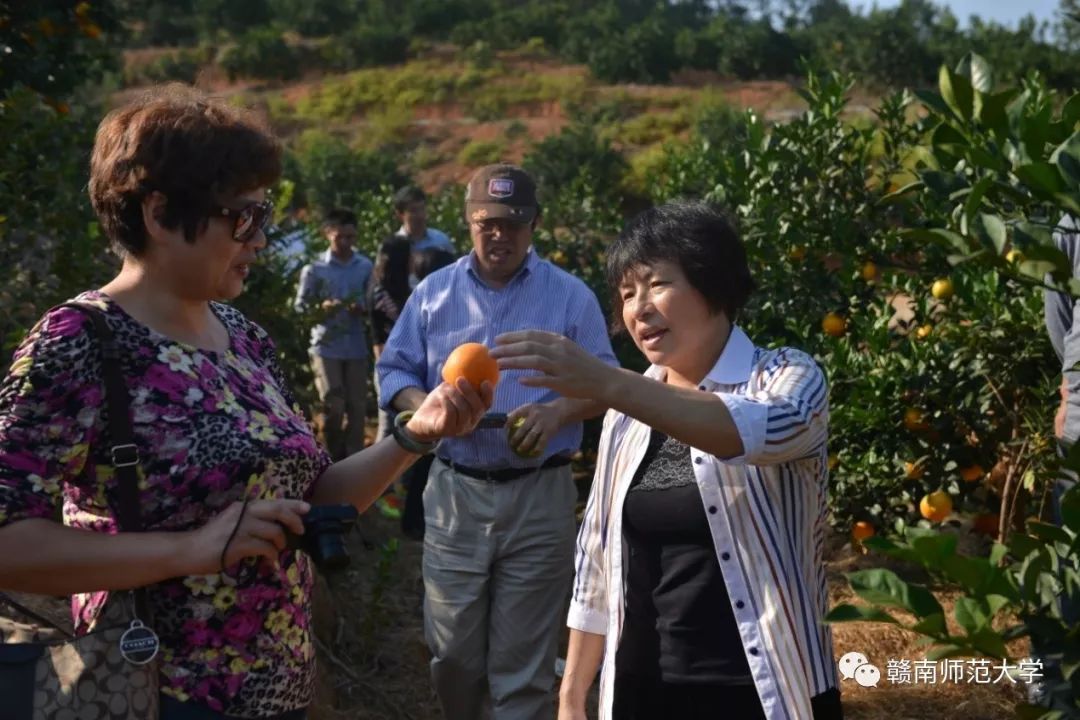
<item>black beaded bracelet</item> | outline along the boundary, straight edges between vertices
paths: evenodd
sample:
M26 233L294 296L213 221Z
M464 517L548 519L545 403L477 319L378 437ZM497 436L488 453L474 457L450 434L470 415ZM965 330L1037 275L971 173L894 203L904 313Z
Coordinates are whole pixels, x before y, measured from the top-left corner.
M406 411L399 414L395 417L392 430L392 434L395 440L402 448L411 453L423 455L433 452L439 444L438 440L430 442L422 442L413 437L404 426L414 415L414 411Z

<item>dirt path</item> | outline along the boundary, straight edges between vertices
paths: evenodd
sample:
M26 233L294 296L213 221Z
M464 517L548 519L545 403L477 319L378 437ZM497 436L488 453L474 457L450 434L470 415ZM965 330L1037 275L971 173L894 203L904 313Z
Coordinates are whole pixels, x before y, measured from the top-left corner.
M374 633L360 640L363 615L369 610L380 558L392 557L379 548L392 538L400 538L396 523L369 512L364 518L362 537L354 539L354 566L336 592L340 606L349 608L340 620L343 641L334 652L350 669L350 678L323 655L321 669L323 690L337 686L336 703L323 696L313 720L435 720L441 716L428 682L427 665L428 656L422 632L421 543L405 539L399 540L399 548L390 561ZM1013 710L1022 697L1021 688L1004 681L995 684L953 683L890 684L886 679L887 660L923 660L925 652L915 637L890 626L875 624L844 624L834 629L837 658L850 651L862 652L881 669L882 678L877 688L862 688L852 680L841 681L846 720L921 720L946 715L952 720L1004 720L1013 716ZM855 553L842 537L830 543L829 556L830 594L832 603L854 600L843 577L844 572L883 565L879 558ZM955 593L936 591L950 616ZM1012 646L1018 657L1027 652L1022 643Z
M349 569L329 583L320 579L315 608L320 664L317 699L310 720L435 720L442 718L428 680L428 654L422 631L421 543L402 538L397 523L370 511L362 519L360 531L349 537L353 561ZM886 624L841 624L834 628L836 658L850 651L860 652L881 669L882 679L876 688L862 688L851 679L841 682L846 720L923 720L945 716L953 720L1007 720L1022 697L1022 688L1005 681L986 684L962 683L891 684L885 677L888 659L917 661L926 654L914 636ZM888 565L879 558L855 553L844 538L836 537L828 548L831 604L854 601L842 574L858 569ZM59 599L19 596L34 609L62 619L66 614L66 603ZM956 593L933 588L951 618ZM1023 640L1009 646L1017 659L1028 652Z

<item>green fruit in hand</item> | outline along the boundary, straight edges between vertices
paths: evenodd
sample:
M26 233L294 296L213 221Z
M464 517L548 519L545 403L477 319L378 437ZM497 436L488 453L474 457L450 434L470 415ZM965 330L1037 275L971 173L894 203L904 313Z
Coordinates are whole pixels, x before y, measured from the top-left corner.
M520 417L507 427L507 438L513 452L519 457L526 459L538 458L543 453L543 447L536 447L529 451L523 451L513 444L512 437L515 432L524 425L525 421L524 417Z

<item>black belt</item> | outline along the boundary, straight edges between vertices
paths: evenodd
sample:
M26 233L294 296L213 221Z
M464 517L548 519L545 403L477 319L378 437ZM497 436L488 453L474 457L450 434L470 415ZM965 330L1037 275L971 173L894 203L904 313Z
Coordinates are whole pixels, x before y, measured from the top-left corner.
M495 483L510 481L534 473L538 470L551 469L569 465L572 459L564 455L554 455L538 467L520 468L488 469L474 468L456 463L446 458L440 457L438 459L453 470L453 471L473 478Z

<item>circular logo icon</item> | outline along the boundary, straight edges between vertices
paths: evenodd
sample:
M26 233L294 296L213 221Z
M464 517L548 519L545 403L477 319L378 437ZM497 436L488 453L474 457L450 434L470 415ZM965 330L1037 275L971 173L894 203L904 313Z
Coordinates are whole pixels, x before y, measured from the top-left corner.
M134 620L121 637L119 647L121 654L128 662L138 665L144 665L152 661L157 655L160 645L159 639L155 632L147 627L139 620Z

